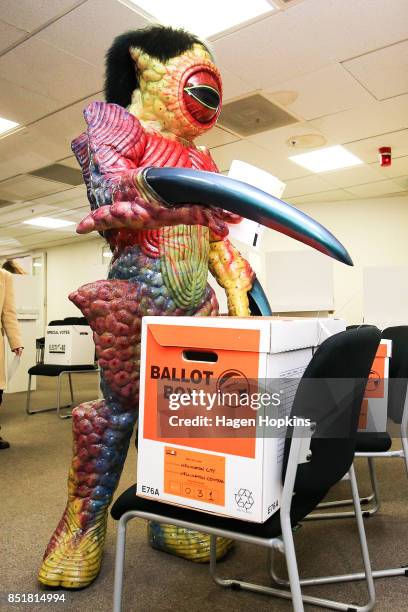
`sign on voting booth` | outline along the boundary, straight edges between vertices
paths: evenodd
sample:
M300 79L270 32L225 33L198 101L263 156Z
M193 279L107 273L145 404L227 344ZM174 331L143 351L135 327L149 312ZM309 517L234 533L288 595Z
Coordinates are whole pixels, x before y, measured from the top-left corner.
M345 329L345 322L337 319L252 317L245 318L229 317L143 317L142 329L140 403L138 443L137 495L200 510L259 523L266 521L281 506L281 473L287 421L299 381L313 354L313 350L328 337ZM278 382L276 389L267 386L271 380ZM252 393L255 386L264 393ZM240 401L238 406L232 402L237 396Z
M62 325L60 326L49 326L46 328L45 339L44 364L61 365L94 365L95 347L91 327L83 325Z

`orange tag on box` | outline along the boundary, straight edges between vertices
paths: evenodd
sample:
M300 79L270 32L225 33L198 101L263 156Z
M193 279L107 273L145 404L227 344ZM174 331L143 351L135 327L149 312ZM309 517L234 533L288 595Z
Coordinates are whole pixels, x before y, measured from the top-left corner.
M224 506L225 502L225 458L226 457L166 446L164 454L164 492L186 498Z

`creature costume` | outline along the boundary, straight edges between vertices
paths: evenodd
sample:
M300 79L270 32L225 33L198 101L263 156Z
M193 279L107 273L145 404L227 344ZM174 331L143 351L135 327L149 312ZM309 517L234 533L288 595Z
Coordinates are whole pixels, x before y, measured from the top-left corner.
M214 125L221 109L222 88L220 75L206 46L194 36L184 31L156 26L119 36L107 54L106 102L93 102L84 111L87 130L73 142L72 147L83 171L91 212L78 226L78 233L100 232L107 240L113 253L108 279L85 285L69 296L84 314L93 330L101 376L103 399L80 404L73 412L73 458L68 481L68 502L63 515L46 549L38 580L45 585L78 588L88 585L98 574L102 557L108 510L122 470L137 415L139 376L141 320L144 315L217 316L218 302L207 280L209 269L227 293L229 315L248 316L250 301L259 314L270 314L266 299L251 267L227 239L228 223L239 223L242 214L288 234L349 264L348 254L327 230L292 207L255 189L215 174L218 170L207 149L195 146L192 141ZM167 525L152 524L149 537L154 546L196 561L207 561L209 554L209 536ZM219 556L227 550L230 542L220 538L218 542Z

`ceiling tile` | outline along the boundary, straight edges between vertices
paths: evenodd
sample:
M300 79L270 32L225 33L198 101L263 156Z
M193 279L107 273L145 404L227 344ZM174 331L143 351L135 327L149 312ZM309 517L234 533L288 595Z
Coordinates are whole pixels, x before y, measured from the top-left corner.
M307 152L311 148L295 147L291 146L290 142L297 139L300 141L303 137L312 136L323 139L321 144L326 145L334 144L330 140L322 136L322 134L308 123L297 124L265 132L248 138L249 141L265 149L266 151L265 156L268 161L268 167L272 173L282 180L292 179L313 174L307 170L290 160L289 157L298 153Z
M73 7L78 4L78 1L72 0L60 0L52 2L48 0L19 0L2 0L1 5L1 16L6 22L12 24L17 27L30 32L36 29L48 21L62 14Z
M80 207L86 205L87 209L89 207L86 194L86 189L84 185L81 185L76 187L65 190L65 191L56 193L42 197L36 199L35 203L39 205L49 205L58 208L68 209Z
M334 139L339 143L345 143L367 138L388 132L392 132L405 128L407 124L408 106L408 94L380 102L376 101L360 106L356 108L311 121L311 123L316 129L320 130L325 134Z
M56 229L50 229L33 226L23 223L27 219L27 215L20 217L18 222L14 225L10 227L10 232L15 238L21 242L32 238L33 237L42 236L42 240L45 244L50 237L55 234L59 235L63 234L65 236L69 235L74 236L76 233L76 225L72 225ZM48 211L47 216L51 216L54 218L60 218L59 212ZM28 216L32 216L33 218L40 215L37 211L31 215L31 208Z
M385 178L376 169L369 165L362 165L354 167L341 169L332 172L325 172L323 175L324 179L330 184L336 187L345 188L356 185L383 180Z
M78 161L77 161L75 156L71 156L71 157L60 160L59 163L66 166L76 169L79 167Z
M359 0L355 2L344 2L344 0L315 0L311 2L304 2L289 9L289 13L295 25L287 33L291 48L301 41L304 47L311 46L314 50L319 49L322 56L329 60L342 61L373 49L391 44L406 37L408 25L408 18L406 0L395 0L388 2L381 0Z
M61 107L62 103L37 93L28 90L4 79L0 78L0 89L1 93L0 102L0 116L7 118L22 124L27 124L47 115Z
M343 61L355 56L406 38L408 23L406 0L395 0L391 3L380 0L360 0L356 2L344 2L344 0L315 0L296 5L283 12L277 13L228 35L221 35L213 44L220 63L257 89L268 89L280 83L306 73L316 71L332 63ZM237 49L245 49L244 53L237 52Z
M408 41L404 41L369 53L343 63L344 67L368 90L379 100L382 100L408 92Z
M97 66L104 66L105 54L116 36L126 31L141 28L149 24L146 19L117 0L89 0L80 6L43 30L38 34L38 38L61 50L83 59Z
M272 152L277 156L281 156L286 158L299 152L305 152L311 148L317 147L304 147L298 146L294 147L291 143L293 141L300 141L306 136L312 135L321 139L320 146L331 144L330 140L309 123L303 122L271 130L255 135L248 137L248 140ZM303 173L308 171L302 170Z
M264 163L266 154L265 150L245 140L241 140L241 141L220 146L216 148L211 152L215 162L221 172L226 170L228 171L233 160L238 159L254 164Z
M5 158L0 155L0 181L13 176L20 174L23 170L20 164L15 160L10 160ZM1 140L0 142L0 151L1 149Z
M347 190L352 194L359 197L373 197L391 194L401 192L402 190L401 186L392 180L384 180L382 181L369 183L367 184L349 187Z
M384 146L392 146L392 157L397 157L408 156L408 129L404 129L394 132L386 133L382 135L369 138L354 142L347 142L346 148L352 152L365 162L373 163L378 161L378 148Z
M61 164L55 163L33 171L30 174L38 177L72 186L82 185L83 181L83 177L80 168L74 169Z
M101 99L101 94L86 99L63 110L57 112L31 125L23 131L18 132L0 140L0 177L4 178L11 175L22 174L40 168L65 157L71 153L71 141L81 133L85 126L83 115L83 109L94 99Z
M35 177L24 175L19 176L0 183L0 198L11 201L23 201L47 194L53 193L64 190L68 187L64 184Z
M325 181L324 179L317 175L309 176L287 181L286 187L284 193L285 198L290 198L314 193L327 191L330 187L330 184Z
M216 148L211 151L213 157L218 167L221 172L228 171L233 160L241 160L256 166L272 174L278 178L284 181L289 178L294 178L310 174L308 171L301 168L289 160L272 154L271 152L253 143L246 140L241 141L221 146Z
M239 141L241 139L237 136L220 127L216 127L195 140L195 144L208 147L210 149L230 143Z
M17 41L26 35L26 32L0 20L0 51L4 50Z
M103 83L103 77L102 70L90 64L41 41L35 36L19 45L14 49L0 58L0 77L27 90L58 101L66 105L102 89Z
M244 81L239 77L231 72L231 71L224 67L221 71L222 80L223 88L223 96L224 102L228 101L234 98L242 96L253 92L253 87L248 83Z
M289 110L308 120L349 109L372 100L372 96L344 69L338 64L333 65L279 84L270 93L282 91L294 92L297 96L293 103L288 106Z
M21 235L26 235L34 231L38 231L35 228L22 224L22 221L26 219L29 215L34 216L53 216L54 213L59 211L55 207L36 203L37 202L28 202L24 203L19 203L0 211L0 225L6 232L11 232L11 236L18 237Z
M395 178L394 181L395 182L406 191L408 191L408 176L403 177Z
M270 86L302 73L301 63L296 42L288 45L288 28L291 21L288 17L288 12L279 12L226 36L219 38L213 44L221 70L225 67L234 74L239 75L242 80L250 85L252 89L265 89ZM318 69L328 62L316 53L310 69ZM246 52L236 52L240 49Z
M393 158L391 166L387 167L381 167L378 162L371 165L382 178L389 178L400 177L408 174L408 156L397 158Z
M13 248L12 247L2 248L0 247L0 255L8 257L29 251L34 251L41 250L55 246L59 246L72 243L77 243L80 241L90 240L87 236L81 236L79 235L73 236L65 234L59 235L58 234L45 237L43 233L38 233L38 235L33 236L33 240L29 237L23 239L21 246Z
M73 241L75 239L71 232L56 230L51 230L53 231L43 229L42 231L34 233L30 236L22 237L19 239L21 243L26 249L50 247L53 244L62 240L70 239Z

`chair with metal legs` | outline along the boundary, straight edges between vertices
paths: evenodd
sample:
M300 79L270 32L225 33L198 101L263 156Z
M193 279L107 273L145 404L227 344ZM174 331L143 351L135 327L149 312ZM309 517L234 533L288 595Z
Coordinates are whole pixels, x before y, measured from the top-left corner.
M296 427L286 440L283 475L283 492L280 510L263 524L228 518L139 497L134 486L123 493L116 501L111 512L113 518L119 521L115 569L114 612L121 612L127 523L135 517L166 523L210 534L210 573L219 585L235 589L243 589L291 600L295 612L303 612L303 602L335 610L367 612L375 606L375 592L353 464L354 453L360 407L370 369L380 338L379 331L371 328L337 334L328 339L318 348L299 385L290 416L315 421L315 430L310 443L309 462L305 460L305 441ZM369 601L362 606L304 595L299 577L292 528L315 508L330 488L348 472L349 473ZM223 537L256 544L273 550L279 536L282 537L289 578L289 590L254 584L237 580L220 578L216 573L216 537ZM336 415L335 427L328 431L325 423L326 412ZM340 378L340 394L335 383L333 390L328 380ZM316 401L316 393L321 393L320 401ZM313 385L316 380L321 384Z
M97 372L99 371L97 365L62 365L44 364L44 352L45 338L38 338L36 341L36 364L27 370L29 375L26 400L26 413L29 415L57 410L58 418L64 419L72 417L70 412L62 414L60 409L72 408L75 404L72 381L71 377L73 373L78 374ZM49 408L42 408L34 411L30 409L32 380L33 376L58 377L57 388L57 406ZM68 317L63 320L58 320L50 321L49 326L62 325L87 325L87 320L83 317ZM61 407L61 400L62 382L64 376L68 376L71 402Z
M403 458L408 477L408 396L407 392L408 372L408 326L396 326L385 329L382 333L382 338L392 340L392 354L390 362L388 398L388 415L390 420L399 427L399 433L401 440L401 449L391 449L392 439L388 432L359 432L357 436L356 452L355 457L367 458L372 492L367 496L359 499L362 506L372 505L369 509L364 509L362 513L365 519L377 513L380 508L380 495L378 482L375 469L375 458ZM308 516L306 520L324 520L350 518L355 516L354 511L314 512ZM408 575L408 567L404 565L400 567L373 571L374 578ZM354 500L348 499L320 503L317 510L335 508L352 504ZM354 575L354 581L363 578L362 574Z
M57 411L57 415L62 419L70 418L72 413L62 414L60 409L72 408L75 402L74 397L72 379L71 377L73 373L80 374L95 372L99 372L97 366L84 365L82 366L70 366L66 365L62 366L45 364L37 364L31 367L28 371L29 376L28 383L26 401L26 413L30 415L44 412ZM43 408L36 410L30 410L31 394L32 376L36 376L57 377L57 404L55 407ZM62 381L64 376L68 376L70 392L71 403L61 406L61 399Z

